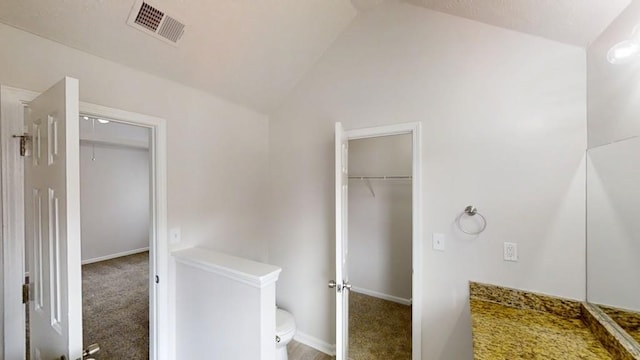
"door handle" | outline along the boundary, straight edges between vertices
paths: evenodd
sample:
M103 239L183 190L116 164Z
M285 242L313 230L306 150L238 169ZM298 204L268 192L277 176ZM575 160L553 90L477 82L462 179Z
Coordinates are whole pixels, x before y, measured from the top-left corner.
M330 280L328 285L330 289L331 288L336 288L336 291L339 293L343 292L342 291L342 285L337 283L335 280Z
M349 282L343 281L343 283L341 284L337 284L335 280L330 280L328 286L330 288L337 288L337 292L341 292L343 288L344 289L351 290L352 286Z

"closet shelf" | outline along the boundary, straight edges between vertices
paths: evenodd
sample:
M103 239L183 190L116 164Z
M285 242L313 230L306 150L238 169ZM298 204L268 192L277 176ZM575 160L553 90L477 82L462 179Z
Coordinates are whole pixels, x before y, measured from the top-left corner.
M370 180L399 180L412 179L412 176L349 176L348 179L359 180L363 180L366 184L371 193L372 197L376 198L375 197L375 193L372 186L370 182Z
M364 180L395 180L412 179L412 176L350 176L347 178L351 179Z

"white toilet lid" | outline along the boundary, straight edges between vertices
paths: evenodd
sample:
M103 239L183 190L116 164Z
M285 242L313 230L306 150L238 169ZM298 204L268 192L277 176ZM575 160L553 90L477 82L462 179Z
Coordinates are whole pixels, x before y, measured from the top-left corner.
M282 334L287 333L295 329L295 321L293 315L281 309L276 309L276 334Z

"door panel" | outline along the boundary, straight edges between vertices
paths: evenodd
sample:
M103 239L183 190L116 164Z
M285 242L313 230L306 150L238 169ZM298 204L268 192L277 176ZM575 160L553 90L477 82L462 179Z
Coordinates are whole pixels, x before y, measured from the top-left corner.
M31 102L25 124L31 143L31 155L25 160L25 200L26 240L30 245L29 262L32 294L29 304L30 315L31 359L58 359L63 355L68 359L80 359L82 351L82 333L79 180L78 80L70 78L65 78Z
M348 139L340 122L335 123L335 164L336 228L336 331L336 348L337 360L348 360L348 324L349 299L348 282L348 209Z

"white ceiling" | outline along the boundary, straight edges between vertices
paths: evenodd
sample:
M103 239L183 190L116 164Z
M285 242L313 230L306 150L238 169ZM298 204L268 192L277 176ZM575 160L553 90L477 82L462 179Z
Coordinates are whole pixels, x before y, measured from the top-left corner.
M358 13L348 0L158 0L149 2L186 23L185 34L177 47L167 44L125 24L135 0L0 0L0 21L95 55L211 92L219 96L263 112L272 111Z
M368 11L385 0L149 0L153 4L186 23L185 35L177 47L168 45L125 24L135 0L0 0L0 21L95 55L203 90L265 113L271 112L281 103L297 83L358 13ZM423 7L575 45L585 46L595 39L631 0L403 0Z
M628 6L631 0L406 0L407 2L434 10L525 33L569 44L586 47L597 38L616 17Z

